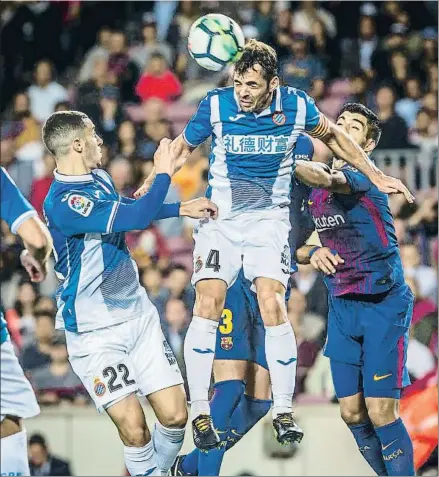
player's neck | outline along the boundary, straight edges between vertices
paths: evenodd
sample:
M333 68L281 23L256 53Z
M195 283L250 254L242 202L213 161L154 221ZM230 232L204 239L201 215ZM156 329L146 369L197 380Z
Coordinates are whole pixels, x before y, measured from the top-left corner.
M57 172L61 174L70 176L85 175L90 174L91 170L87 168L83 161L66 157L57 161Z
M266 108L270 106L273 100L274 92L274 91L270 93L269 94L266 100L258 109L254 111L257 115L258 114L265 110Z

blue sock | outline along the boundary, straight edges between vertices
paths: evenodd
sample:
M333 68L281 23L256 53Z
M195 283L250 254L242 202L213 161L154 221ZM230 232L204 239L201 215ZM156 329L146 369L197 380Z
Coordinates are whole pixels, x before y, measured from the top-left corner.
M271 400L262 400L256 399L244 394L234 412L230 420L229 427L230 428L227 437L227 442L226 451L232 447L263 417L267 414L270 409L272 402Z
M354 437L360 452L378 476L388 476L381 449L381 443L370 420L368 420L360 424L352 425L348 425L348 427L351 431Z
M226 447L226 441L228 433L229 421L244 392L244 385L243 381L237 380L230 380L214 384L214 395L210 402L211 413L214 425L218 432L222 442L219 448L211 450L208 452L200 452L197 448L185 457L182 463L182 469L184 473L195 475L218 475Z
M374 428L381 442L381 449L388 476L415 476L414 466L413 445L409 435L401 419L400 418L389 424Z

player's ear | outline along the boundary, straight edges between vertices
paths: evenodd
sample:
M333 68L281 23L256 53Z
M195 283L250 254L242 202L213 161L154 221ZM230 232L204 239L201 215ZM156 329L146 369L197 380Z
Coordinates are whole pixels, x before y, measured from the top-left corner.
M368 154L372 152L375 148L376 146L376 142L372 139L371 138L367 140L365 145L364 147L364 151Z
M279 85L279 78L280 77L276 76L271 79L269 86L270 93L274 91Z
M82 142L79 138L77 138L73 140L72 146L75 151L80 154L83 152L84 148L84 146Z

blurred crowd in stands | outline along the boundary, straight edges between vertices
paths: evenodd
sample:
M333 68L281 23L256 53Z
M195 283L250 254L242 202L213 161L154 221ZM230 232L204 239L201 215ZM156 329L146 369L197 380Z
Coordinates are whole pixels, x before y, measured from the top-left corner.
M42 122L54 111L76 109L88 113L104 140L104 163L121 194L129 197L151 170L153 154L160 139L178 135L204 95L212 87L228 85L231 70L215 73L200 69L187 53L186 41L190 24L203 13L218 12L230 15L242 25L247 38L257 38L276 47L283 83L307 90L324 113L334 119L344 101L359 101L376 111L384 127L379 147L379 154L400 150L395 172L403 177L409 160L433 165L426 181L416 180L417 203L408 206L399 195L390 199L407 279L416 297L408 355L408 367L413 380L421 380L437 370L437 268L438 264L436 172L438 129L437 1L385 2L244 1L234 2L203 1L131 2L70 1L34 2L0 2L2 31L1 54L3 74L1 80L1 161L40 214L46 194L53 178L54 159L46 153L40 139ZM77 405L89 404L88 396L68 363L65 341L54 329L56 279L52 272L40 287L29 283L19 264L20 245L2 222L1 229L1 302L22 364L43 404L54 405L68 402ZM192 313L194 291L190 284L193 222L177 217L156 223L146 230L127 234L128 244L139 267L141 281L159 311L165 334L182 367L183 341ZM334 395L327 360L322 357L327 317L326 290L320 275L308 266L301 266L292 279L294 287L287 310L294 326L299 348L297 393L332 399ZM187 164L174 176L167 201L187 200L204 194L208 178L208 144L195 151ZM329 158L325 146L316 144L316 155L321 161ZM395 171L394 162L390 159L385 163Z

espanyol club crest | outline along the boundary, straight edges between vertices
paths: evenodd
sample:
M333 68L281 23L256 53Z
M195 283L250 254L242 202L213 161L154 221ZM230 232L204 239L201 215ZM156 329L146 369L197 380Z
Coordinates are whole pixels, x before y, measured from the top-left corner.
M101 397L105 394L106 390L106 386L105 385L99 378L95 378L94 381L94 391L96 395L96 396Z
M286 115L280 112L275 112L272 117L273 122L277 125L283 125L286 121Z
M220 345L223 350L227 351L233 348L233 337L229 336L225 336L227 337L221 337L221 340Z

